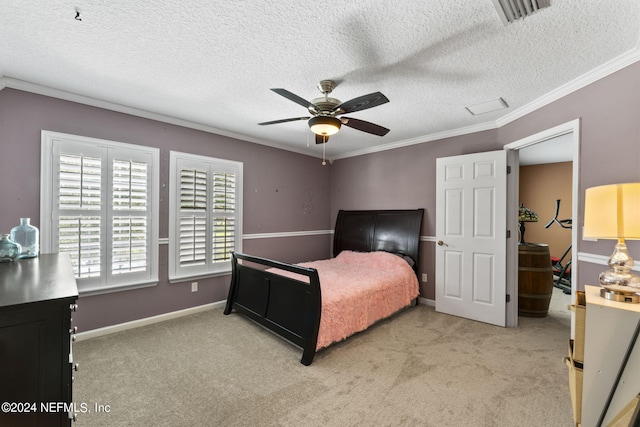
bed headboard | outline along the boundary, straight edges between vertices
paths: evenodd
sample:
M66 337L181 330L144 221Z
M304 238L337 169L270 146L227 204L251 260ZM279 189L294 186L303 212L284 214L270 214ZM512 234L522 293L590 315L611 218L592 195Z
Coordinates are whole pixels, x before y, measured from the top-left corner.
M334 257L344 250L350 250L363 252L384 251L406 255L415 261L414 270L417 270L420 232L424 209L414 210L340 210L337 217L334 238L333 253Z

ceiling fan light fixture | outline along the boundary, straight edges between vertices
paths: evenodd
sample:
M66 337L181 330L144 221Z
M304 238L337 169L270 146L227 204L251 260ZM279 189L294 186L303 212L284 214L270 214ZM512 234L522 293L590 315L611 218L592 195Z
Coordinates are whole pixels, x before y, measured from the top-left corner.
M326 116L317 116L310 119L308 123L311 130L315 135L330 136L336 134L340 129L342 123L338 118Z

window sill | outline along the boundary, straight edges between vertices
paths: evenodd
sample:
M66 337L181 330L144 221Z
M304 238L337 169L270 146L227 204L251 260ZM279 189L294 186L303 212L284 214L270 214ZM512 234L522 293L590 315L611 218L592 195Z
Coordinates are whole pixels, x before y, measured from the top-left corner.
M147 282L142 282L127 284L109 286L109 287L100 286L88 287L83 288L79 285L79 293L80 297L87 296L91 296L110 293L144 288L156 286L158 284L158 280L157 279Z
M169 276L169 283L173 284L178 283L186 282L192 280L211 278L225 276L231 276L231 270L227 270L214 273L206 273L189 275L179 276Z

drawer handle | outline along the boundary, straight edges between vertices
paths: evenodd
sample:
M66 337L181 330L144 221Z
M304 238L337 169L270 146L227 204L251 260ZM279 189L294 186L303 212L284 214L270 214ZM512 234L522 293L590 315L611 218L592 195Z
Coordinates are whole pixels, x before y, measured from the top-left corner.
M78 306L78 304L77 304L73 303L75 304L70 304L70 310L75 312L77 310Z
M69 333L72 334L78 333L77 332L78 329L77 326L75 326L73 327L70 329L69 328Z

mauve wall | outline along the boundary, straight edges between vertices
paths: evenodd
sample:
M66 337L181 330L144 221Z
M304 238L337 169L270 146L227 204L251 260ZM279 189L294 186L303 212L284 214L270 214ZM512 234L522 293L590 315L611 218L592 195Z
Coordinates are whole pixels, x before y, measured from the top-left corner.
M41 129L160 148L160 238L168 238L168 197L169 151L174 150L244 162L244 207L243 234L320 230L330 230L329 203L329 168L322 165L319 159L191 129L12 89L5 89L0 91L0 210L0 232L8 232L23 217L30 217L34 225L39 226ZM80 309L73 317L81 330L88 330L205 304L226 299L230 276L198 280L199 290L193 294L190 290L190 282L169 284L167 280L168 244L160 246L159 285L147 288L81 297L79 301ZM289 262L296 262L329 257L331 235L244 240L244 251Z
M616 183L640 181L640 62L631 65L528 115L505 126L499 130L500 141L505 144L577 118L581 119L581 139L579 159L578 217L573 219L573 225L578 231L578 247L573 249L574 257L579 253L594 254L609 257L613 251L615 242L611 240L603 240L596 242L582 240L582 229L584 210L584 195L586 189L595 186ZM578 288L582 289L585 284L597 284L599 272L608 268L607 266L583 262L574 262L572 278L576 279ZM628 241L629 250L636 260L640 258L640 243L636 241Z
M338 209L398 208L421 207L426 209L421 235L435 238L435 158L502 149L504 145L567 122L581 118L581 140L579 186L579 217L574 219L573 225L581 230L585 188L619 182L640 181L640 65L636 63L495 130L475 133L358 157L337 160L332 163L331 184L331 218L335 218ZM428 274L428 283L421 283L421 296L430 299L435 299L435 242L422 241L419 271ZM574 253L583 252L609 256L615 246L612 241L590 242L579 240L578 248L574 248ZM578 269L578 287L598 280L593 271L602 271L607 267L580 262L574 264L574 272ZM631 241L628 246L637 259L640 255L640 245ZM585 271L584 280L580 279L581 270Z
M574 226L581 228L584 190L591 186L640 180L640 65L634 64L500 128L352 158L338 160L323 168L318 159L181 127L10 89L0 90L0 180L4 183L0 190L0 231L8 232L23 216L32 217L34 225L39 225L40 133L42 129L157 147L161 148L161 183L168 180L168 154L170 149L240 161L244 162L244 234L332 229L338 209L426 208L421 235L435 237L435 160L440 157L502 149L504 145L574 119L581 118L581 132L579 217L574 219ZM87 330L226 299L229 277L200 280L199 292L191 293L189 284L167 284L167 245L160 245L160 283L155 287L80 298L81 310L74 316L82 329ZM330 235L244 240L245 252L291 262L324 258L330 255ZM434 299L435 245L430 241L422 241L419 272L428 274L428 283L421 283L421 296ZM613 241L589 242L580 240L573 253L584 252L608 256L613 250ZM604 266L574 262L574 274L586 277L577 284L593 283ZM160 236L167 237L168 187L161 187ZM640 257L640 244L628 242L633 255Z
M442 157L502 149L501 145L497 143L497 131L491 130L382 152L334 161L332 165L331 182L331 218L335 218L339 209L393 209L426 208L421 231L422 236L435 236L436 159ZM435 261L435 247L433 242L420 241L420 259L418 263L419 278L426 272L428 282L420 282L421 296L430 299L434 299Z

